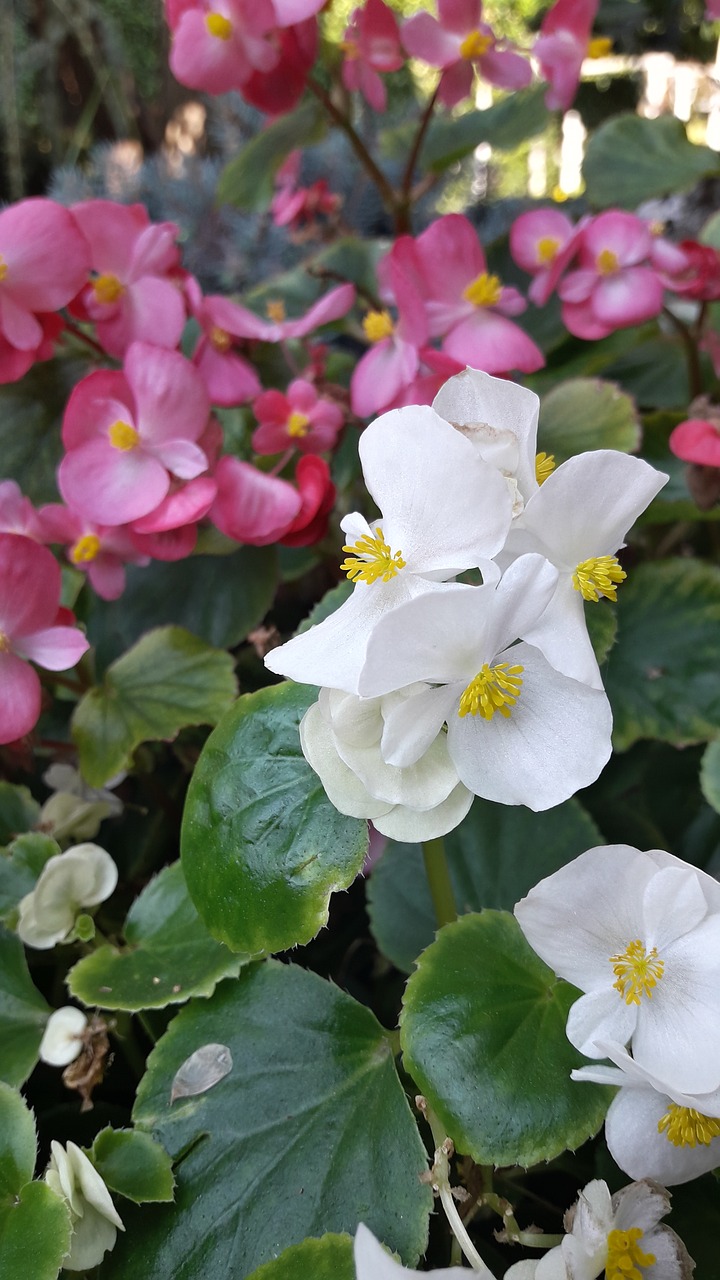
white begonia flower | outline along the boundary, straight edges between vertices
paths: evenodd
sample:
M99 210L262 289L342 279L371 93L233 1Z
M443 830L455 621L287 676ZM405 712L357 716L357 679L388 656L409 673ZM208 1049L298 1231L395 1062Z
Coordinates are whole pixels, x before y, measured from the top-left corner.
M36 949L48 949L60 942L72 931L79 910L104 902L115 889L118 877L117 867L108 853L93 843L83 843L49 859L43 868L34 890L20 901L17 932L23 942Z
M119 784L126 775L122 774L111 780L106 788L92 788L84 780L77 769L66 763L55 763L43 774L43 780L53 793L43 805L38 820L38 825L59 841L71 836L80 839L88 840L97 834L101 823L106 817L119 815L122 811L122 803L110 788Z
M348 540L343 569L355 584L352 596L330 617L266 655L267 668L297 681L358 693L358 678L370 634L379 619L404 601L439 589L439 583L496 555L504 545L511 519L511 502L505 481L495 467L488 465L464 438L428 406L398 409L383 415L363 431L359 449L367 490L382 514L370 524L356 512L340 522Z
M54 1140L51 1144L51 1160L45 1175L45 1181L52 1190L66 1201L70 1210L72 1230L69 1255L62 1262L63 1269L74 1271L86 1271L98 1265L106 1252L114 1247L118 1229L124 1230L124 1226L116 1210L104 1181L85 1154L72 1142L68 1142L67 1149Z
M471 806L473 795L460 782L448 752L446 735L440 731L417 761L405 768L389 764L383 759L382 746L387 720L398 707L411 716L414 700L428 688L420 684L383 698L365 699L337 690L321 690L319 700L307 711L300 725L300 740L305 757L320 778L331 802L339 811L353 817L372 819L376 829L386 836L405 842L422 841L442 836L459 824Z
M356 1275L356 1280L400 1280L404 1277L414 1276L418 1273L403 1266L388 1253L364 1224L360 1224L357 1229L354 1245L354 1256ZM424 1272L424 1275L434 1276L438 1280L458 1280L463 1277L467 1278L473 1274L465 1268L451 1267Z
M619 1044L603 1044L599 1047L616 1065L591 1064L571 1072L572 1079L620 1086L606 1116L605 1135L608 1148L618 1166L634 1178L651 1178L665 1186L679 1185L720 1166L720 1088L709 1094L689 1095L673 1089L655 1074L640 1066Z
M83 1049L85 1033L88 1025L88 1019L81 1010L73 1006L65 1006L53 1012L48 1020L39 1049L39 1056L42 1061L52 1066L65 1067L75 1060Z
M570 1008L566 1030L569 1040L588 1058L604 1058L603 1044L611 1040L625 1046L631 1041L634 1060L657 1075L673 1089L690 1094L708 1093L720 1087L720 886L711 877L663 851L642 852L623 844L590 849L533 888L515 907L515 915L529 944L556 973L586 993Z
M360 695L376 698L420 680L434 686L387 715L382 750L386 761L404 768L418 760L446 721L448 750L461 782L478 796L504 804L523 804L537 812L557 805L596 779L611 753L611 711L605 694L556 672L536 647L515 643L519 633L540 615L555 588L558 572L540 556L529 555L514 561L499 583L475 587L454 584L399 606L377 624L369 643L360 682Z

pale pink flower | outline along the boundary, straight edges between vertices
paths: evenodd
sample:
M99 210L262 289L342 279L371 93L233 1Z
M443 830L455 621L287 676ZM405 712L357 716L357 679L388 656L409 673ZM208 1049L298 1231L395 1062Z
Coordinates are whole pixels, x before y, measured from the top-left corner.
M342 82L349 91L359 91L376 112L384 112L387 104L387 92L380 75L398 70L404 63L397 20L394 14L382 0L368 0L364 6L353 10L342 44L345 57L342 68Z
M544 306L555 288L560 277L571 261L577 251L580 234L585 224L584 219L575 227L567 216L556 209L548 207L523 213L513 223L510 233L510 251L516 263L534 277L528 292L530 299L538 306Z
M29 499L23 495L17 483L12 480L0 481L0 532L20 534L40 542L47 541L42 519Z
M567 110L571 105L578 88L583 60L588 56L592 26L599 6L599 0L558 0L544 17L533 51L539 62L541 75L550 85L545 97L545 103L550 110Z
M216 397L215 391L222 394L225 378L228 392L233 383L229 380L234 375L236 387L240 385L240 372L234 374L222 373L207 347L211 345L219 356L226 357L234 340L257 340L274 343L306 336L314 330L343 316L351 309L355 299L355 288L350 284L342 284L331 290L313 304L304 315L295 319L287 319L284 303L280 300L267 303L268 319L220 295L213 295L203 299L196 282L185 282L192 308L210 339L209 343L199 343L193 359L204 368L204 377L212 380L213 391L211 397L215 403L224 403ZM249 395L259 394L259 382L256 390Z
M296 448L304 453L320 453L333 448L343 421L343 412L338 404L320 396L313 384L299 377L291 382L285 394L273 389L264 392L253 402L253 411L260 425L253 434L252 445L258 454L277 454L289 448Z
M230 456L223 456L217 465L214 477L217 483L217 497L209 515L211 520L222 533L239 542L254 545L266 545L276 541L301 512L302 500L296 489L286 481L260 471L251 464Z
M653 239L647 223L630 213L611 209L590 220L582 231L579 244L579 268L569 273L559 282L557 291L563 302L563 321L572 335L591 340L606 337L617 329L639 324L656 316L661 310L663 298L663 283L649 262L653 248Z
M197 281L190 277L184 284L193 315L201 327L202 333L193 353L192 359L205 384L212 403L221 406L235 406L246 402L261 393L261 384L257 374L250 363L234 349L235 343L251 337L249 330L258 318L221 295L203 296Z
M172 34L170 67L177 80L190 87L218 94L241 88L255 70L269 72L278 60L278 53L270 35L277 25L276 11L268 0L260 4L245 0L185 0L180 3L166 0L166 15Z
M428 321L423 300L414 280L403 269L397 256L391 253L384 276L387 290L396 301L398 320L394 322L388 310L372 311L366 315L363 325L366 336L373 345L361 358L352 374L350 387L352 411L360 417L370 417L394 404L415 378L420 367L420 349L426 345L429 336Z
M85 572L94 591L104 600L115 600L124 592L126 580L125 563L148 565L149 557L138 554L127 529L120 527L103 526L85 519L81 513L59 504L49 504L39 511L47 541L64 545L69 562L81 572Z
M532 76L530 64L524 57L500 46L490 26L482 20L482 0L438 0L439 20L426 12L419 12L402 25L402 41L409 54L443 70L437 97L448 107L453 107L469 95L472 88L474 68L488 82L500 88L515 90L528 86Z

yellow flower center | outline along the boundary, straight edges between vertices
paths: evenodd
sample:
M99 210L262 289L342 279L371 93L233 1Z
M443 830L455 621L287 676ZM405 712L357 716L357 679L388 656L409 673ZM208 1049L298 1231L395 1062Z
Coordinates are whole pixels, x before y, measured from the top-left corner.
M390 313L386 310L372 310L365 315L362 324L365 335L369 342L376 343L392 335L394 331L394 325Z
M232 34L232 22L225 16L216 12L211 12L206 17L206 26L208 31L212 36L225 41L229 40Z
M650 234L655 238L662 236L665 230L665 223L659 219L653 219L647 223Z
M286 317L286 311L285 306L282 300L279 299L275 300L271 300L266 303L266 313L269 319L276 323L281 323L285 321Z
M0 631L0 653L5 653L10 652L11 647L9 638L4 632Z
M92 562L98 554L101 548L101 543L99 537L94 534L87 534L80 537L75 543L69 553L72 563L77 564L84 564Z
M310 427L310 420L307 415L295 410L290 415L287 421L287 429L288 435L292 438L301 438L307 435Z
M613 45L613 40L608 37L595 37L590 39L587 49L587 57L591 59L597 59L606 56L612 51Z
M518 699L521 691L523 666L519 665L509 666L506 662L493 667L485 664L463 692L457 714L462 718L468 714L475 715L479 714L484 720L490 720L497 711L505 718L509 718L511 711Z
M693 1109L670 1103L667 1111L658 1122L658 1132L663 1133L674 1146L688 1146L694 1148L698 1145L709 1146L713 1139L720 1136L720 1119L709 1117Z
M535 471L537 483L541 486L554 470L556 466L554 455L541 451L536 455L535 464Z
M115 448L122 451L129 451L136 447L139 442L140 438L136 430L128 423L122 420L118 420L110 426L108 434L111 445Z
M554 261L561 244L560 239L553 237L542 237L537 244L537 259L539 264L546 265Z
M493 40L492 36L481 33L478 29L467 35L460 44L459 51L461 58L468 60L472 60L480 57L486 53L493 44Z
M643 1252L638 1245L643 1236L643 1231L639 1228L632 1228L626 1231L613 1230L609 1233L607 1241L608 1253L605 1272L606 1280L643 1280L642 1272L637 1268L653 1266L656 1261L655 1255Z
M365 535L353 544L343 546L343 552L352 553L340 566L352 582L361 581L373 583L380 579L387 583L406 565L399 550L394 553L384 540L381 526L376 526L375 537Z
M230 334L225 330L217 326L213 326L209 333L210 342L214 349L220 353L226 353L232 344L232 339Z
M111 304L117 301L125 291L125 287L115 275L109 273L99 275L93 282L93 290L96 301L102 304Z
M653 989L662 978L664 970L664 962L657 959L657 948L653 947L648 953L641 941L637 939L629 943L625 952L614 955L609 958L617 981L613 985L628 1005L639 1005L643 995L651 999Z
M596 266L599 274L606 276L616 273L619 269L619 261L615 252L609 249L604 249L597 255L596 262Z
M502 285L498 276L482 272L463 290L463 297L474 305L480 307L488 307L496 305L500 299L502 292Z
M591 557L577 565L572 578L574 588L579 591L585 600L597 602L602 595L614 602L617 598L617 587L627 576L620 566L616 556Z
M0 253L0 282L4 279L7 274L8 270L8 266L4 259Z

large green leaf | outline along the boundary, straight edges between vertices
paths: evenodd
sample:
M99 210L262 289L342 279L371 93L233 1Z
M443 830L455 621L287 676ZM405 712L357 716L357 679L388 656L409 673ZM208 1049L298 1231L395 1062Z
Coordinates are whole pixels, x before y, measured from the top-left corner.
M146 1133L140 1130L121 1130L106 1127L96 1137L88 1156L109 1189L137 1203L168 1202L173 1200L174 1180L170 1159L165 1150Z
M23 945L17 937L0 926L0 1080L18 1086L23 1083L37 1062L39 1046L51 1009L33 983L27 967Z
M349 1235L328 1234L319 1239L308 1239L286 1250L276 1259L263 1265L252 1274L249 1280L355 1280L356 1275L353 1257L353 1242Z
M514 149L527 139L543 131L550 117L543 100L545 88L542 84L533 88L512 93L486 110L473 110L454 118L449 114L435 119L431 125L421 152L420 160L423 168L439 173L471 152L480 144L486 142L496 149L505 150Z
M0 846L6 844L17 835L27 831L35 825L40 811L40 806L33 798L28 788L11 784L5 781L0 781Z
M217 200L248 211L265 208L272 196L275 173L290 152L299 147L306 147L320 140L326 132L326 121L322 107L314 101L309 101L289 112L278 117L253 137L229 163L220 175L217 191Z
M244 960L209 935L189 897L180 862L160 871L134 902L123 930L126 945L121 948L102 946L79 961L69 973L67 981L71 994L88 1006L134 1011L184 1002L192 996L209 996L223 977L237 975Z
M632 570L617 595L618 638L606 671L606 687L614 715L614 745L622 751L641 738L654 738L680 745L712 738L720 733L720 671L717 658L720 621L720 569L694 560L680 559L646 564Z
M31 1182L36 1158L36 1136L33 1118L19 1094L5 1084L0 1083L0 1275L3 1280L56 1280L63 1258L68 1253L70 1240L70 1216L66 1203L43 1182Z
M215 649L179 627L166 627L149 632L130 650L109 667L101 684L89 691L77 706L72 719L72 733L79 750L81 770L86 780L93 786L101 786L128 764L133 751L143 741L157 739L172 740L185 725L216 724L237 692L232 657Z
M464 821L444 839L458 910L463 913L487 907L509 909L542 878L549 875L590 847L604 842L596 826L574 799L544 813L535 813L521 806L504 806L477 798ZM423 866L421 846L390 841L368 881L368 902L372 929L381 950L404 972L410 972L418 955L434 939L436 919Z
M431 1196L418 1177L426 1165L425 1152L394 1067L389 1041L372 1014L330 983L297 967L270 962L245 969L236 982L223 984L208 1002L193 1002L176 1017L150 1057L134 1110L135 1125L152 1132L176 1162L176 1204L124 1214L127 1232L101 1270L102 1280L134 1280L140 1274L158 1280L198 1280L225 1275L240 1280L293 1244L329 1232L353 1232L361 1219L413 1266L424 1249ZM232 1070L204 1094L169 1103L173 1078L186 1058L207 1042L227 1045L232 1057Z
M181 840L183 867L191 896L211 933L234 949L252 953L280 951L309 941L328 920L328 904L331 892L348 887L361 868L367 847L367 823L341 815L326 797L321 781L303 758L297 724L317 694L313 689L286 682L240 698L206 742L188 790Z
M531 949L512 915L485 910L479 915L468 915L441 930L435 942L420 956L417 970L408 981L401 1020L401 1038L405 1066L426 1097L458 1150L481 1164L529 1166L578 1146L600 1128L612 1092L604 1087L571 1081L570 1072L584 1061L566 1038L565 1025L569 1008L580 993L556 977Z
M630 113L613 116L590 137L583 167L587 199L598 208L619 207L633 210L644 200L685 190L705 176L720 173L720 160L715 152L706 147L689 143L683 124L670 114L652 120Z
M632 398L612 383L592 378L577 378L562 383L547 394L541 401L538 437L539 448L554 455L558 464L578 453L591 450L608 449L632 452L639 447L641 436L640 421Z

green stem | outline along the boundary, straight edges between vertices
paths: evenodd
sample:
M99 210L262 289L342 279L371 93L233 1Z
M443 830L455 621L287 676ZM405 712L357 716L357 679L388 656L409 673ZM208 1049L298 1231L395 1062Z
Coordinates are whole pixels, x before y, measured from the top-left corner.
M415 168L432 116L438 93L437 88L430 98L422 117L411 148L401 183L401 194L396 219L396 234L402 234L410 231L410 213L412 202L412 181Z
M457 919L457 911L451 879L442 837L422 842L425 869L439 929Z

